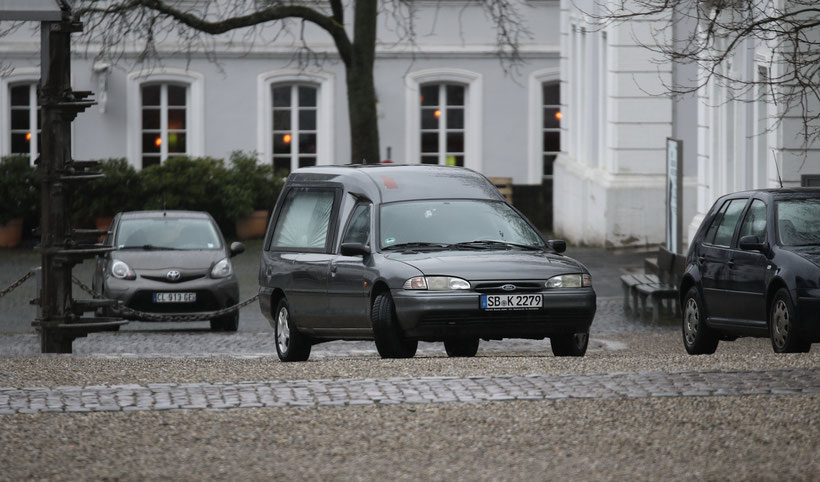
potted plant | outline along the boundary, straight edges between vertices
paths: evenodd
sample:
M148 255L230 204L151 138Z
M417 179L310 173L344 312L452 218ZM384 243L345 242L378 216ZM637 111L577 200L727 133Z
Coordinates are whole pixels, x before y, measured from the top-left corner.
M30 163L28 156L19 155L0 158L0 247L9 248L18 246L22 239L23 221L36 219L38 202L38 189L36 169Z
M143 196L142 209L177 209L205 211L211 214L224 232L226 227L232 227L228 222L230 218L226 213L225 202L226 195L225 186L227 182L228 173L222 160L208 157L198 158L178 157L168 159L161 164L153 165L140 171L139 176L142 182Z
M226 187L226 209L228 216L235 220L236 235L240 239L251 239L263 237L270 212L274 205L281 189L284 181L280 176L275 175L271 166L267 165L260 165L255 155L247 154L240 151L236 151L231 154L230 162L231 166Z

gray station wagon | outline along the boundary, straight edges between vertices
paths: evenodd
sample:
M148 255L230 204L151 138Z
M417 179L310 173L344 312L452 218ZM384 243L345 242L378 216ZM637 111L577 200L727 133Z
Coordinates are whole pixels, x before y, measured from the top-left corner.
M587 349L589 329L596 311L596 297L589 272L582 264L561 254L567 246L563 241L544 241L538 231L510 204L487 178L466 168L420 165L355 165L302 168L290 174L275 207L264 243L259 273L261 309L275 330L277 354L284 361L306 361L313 344L333 340L373 340L382 358L412 358L420 341L442 341L448 356L475 356L480 340L511 338L550 339L553 353L558 356L583 356Z

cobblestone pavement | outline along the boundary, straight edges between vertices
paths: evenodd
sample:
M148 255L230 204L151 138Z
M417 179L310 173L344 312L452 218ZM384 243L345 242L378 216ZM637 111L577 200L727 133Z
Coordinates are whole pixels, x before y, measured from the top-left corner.
M308 380L208 384L198 383L39 388L10 389L0 387L0 415L58 412L86 412L293 407L395 404L502 402L520 400L598 399L663 397L770 395L820 395L820 373L816 370L773 370L749 372L688 372L674 373L654 372L581 375L542 375L487 377L431 377L409 378Z

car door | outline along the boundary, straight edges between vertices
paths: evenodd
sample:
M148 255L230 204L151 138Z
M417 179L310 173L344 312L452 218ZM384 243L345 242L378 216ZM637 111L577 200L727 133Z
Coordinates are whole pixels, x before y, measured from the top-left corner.
M343 331L369 331L371 325L367 315L369 301L366 280L366 263L370 257L369 255L345 255L338 253L331 259L328 287L328 300L333 326ZM370 202L364 201L358 203L353 209L342 238L341 244L352 243L369 246L372 221L372 206Z
M338 208L339 188L321 186L294 186L285 191L282 204L278 211L269 246L263 254L262 278L269 289L281 288L287 299L294 319L298 326L306 328L320 328L328 325L327 279L330 261L333 256L330 251L336 230L335 226Z
M739 219L747 202L747 198L736 198L725 201L724 205L715 217L699 249L697 260L700 267L704 299L709 317L713 319L725 319L731 312L731 307L726 303L727 281L727 265L731 252L730 248Z
M754 235L762 242L766 240L767 232L767 206L761 199L753 199L746 211L743 219L730 251L727 263L727 289L725 297L728 311L726 317L736 323L765 326L766 320L765 292L766 286L766 272L769 261L765 254L758 251L747 251L739 248L739 241L743 236Z

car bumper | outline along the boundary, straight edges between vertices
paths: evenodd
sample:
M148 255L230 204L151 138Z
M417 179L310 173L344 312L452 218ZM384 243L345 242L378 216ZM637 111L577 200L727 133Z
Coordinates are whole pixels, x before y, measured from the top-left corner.
M541 292L544 298L543 308L531 310L488 311L480 309L480 294L473 292L465 293L392 290L398 321L405 335L409 338L430 341L438 341L453 337L476 337L488 339L517 338L528 338L541 339L552 335L585 332L589 330L596 311L596 294L591 288Z
M180 314L210 312L232 306L238 302L239 295L238 282L234 275L223 279L202 278L173 284L143 279L133 280L121 280L114 278L107 278L104 293L105 298L120 300L125 307L138 311L155 314ZM154 293L196 293L196 301L183 303L156 303L153 299ZM115 308L112 311L114 315L133 320L140 320L140 317Z

